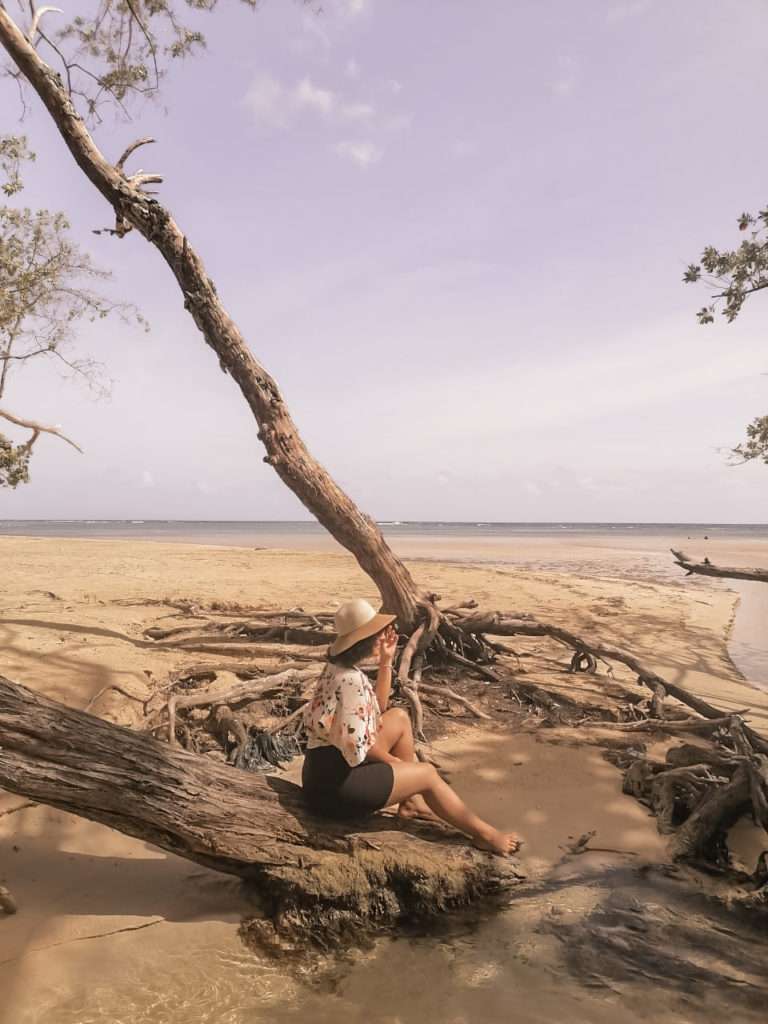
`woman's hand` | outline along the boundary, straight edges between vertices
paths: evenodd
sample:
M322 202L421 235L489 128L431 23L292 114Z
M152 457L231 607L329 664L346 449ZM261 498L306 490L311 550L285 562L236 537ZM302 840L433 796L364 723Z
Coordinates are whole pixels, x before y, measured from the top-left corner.
M397 646L398 637L396 632L391 625L378 635L374 652L378 654L380 666L391 666Z

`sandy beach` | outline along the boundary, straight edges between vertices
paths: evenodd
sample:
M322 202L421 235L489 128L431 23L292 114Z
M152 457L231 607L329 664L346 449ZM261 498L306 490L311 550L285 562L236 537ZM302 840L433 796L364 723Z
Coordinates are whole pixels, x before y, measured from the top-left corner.
M275 967L261 962L239 944L236 925L247 909L238 883L100 826L45 807L18 808L25 801L0 792L0 879L19 901L18 915L0 918L0 1019L5 1024L77 1024L126 1021L166 1024L292 1020L298 1011L323 1021L343 1012L350 1020L507 1020L502 977L523 987L517 1020L615 1020L611 993L589 996L572 984L553 991L548 974L530 967L550 940L522 933L514 910L487 925L474 940L462 939L458 945L389 943L379 959L364 958L335 983L335 998L325 1002ZM183 660L179 652L155 650L141 632L166 612L143 601L182 597L323 610L352 595L376 600L370 583L349 556L322 543L319 550L267 550L176 543L0 537L0 673L78 708L112 683L142 699ZM736 670L726 647L738 595L722 581L684 577L671 563L665 542L592 540L588 544L532 541L497 544L399 542L418 580L450 601L473 597L483 606L521 611L633 650L658 672L727 710L751 708L750 723L768 733L768 693L751 686ZM557 735L513 735L467 722L452 727L436 745L458 789L501 825L518 828L527 838L523 862L535 877L557 870L567 838L595 828L602 846L615 852L589 858L595 872L630 855L662 862L666 845L644 808L621 792L621 775L595 748ZM768 544L723 542L705 549L711 560L744 565L768 565ZM131 700L112 691L100 697L94 712L131 725ZM451 965L454 978L437 1001L428 1003L417 977ZM582 914L599 889L586 887L562 912ZM642 998L622 1002L628 1020L645 1019ZM672 1002L665 1020L683 1020L685 1009ZM497 942L495 959L484 955ZM598 685L576 678L574 686Z

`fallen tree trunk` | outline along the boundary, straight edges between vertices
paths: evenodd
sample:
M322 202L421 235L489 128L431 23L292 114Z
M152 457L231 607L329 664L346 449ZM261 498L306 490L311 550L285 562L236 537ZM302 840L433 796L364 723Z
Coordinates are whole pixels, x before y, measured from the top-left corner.
M677 565L684 569L689 575L696 574L714 577L734 579L768 583L768 569L752 568L726 567L714 565L706 558L701 562L695 562L681 551L670 549Z
M97 821L211 868L245 878L262 897L265 918L252 922L248 931L266 948L326 948L357 942L363 934L394 929L406 923L423 922L482 900L501 901L506 891L523 877L513 862L476 851L444 828L409 823L407 833L398 819L378 816L350 824L312 818L303 807L300 788L284 781L227 767L50 700L0 676L0 787L22 796Z

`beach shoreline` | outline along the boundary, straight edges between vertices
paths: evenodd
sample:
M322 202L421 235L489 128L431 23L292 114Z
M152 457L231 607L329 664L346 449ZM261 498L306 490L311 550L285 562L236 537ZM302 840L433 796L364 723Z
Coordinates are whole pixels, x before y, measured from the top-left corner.
M0 984L7 996L0 1013L3 1024L72 1024L93 1011L95 995L78 978L114 977L116 993L131 975L144 977L146 989L161 983L151 970L162 963L163 981L181 1001L191 981L177 954L179 949L224 957L244 986L243 971L258 974L260 1007L270 1009L269 991L280 992L286 1008L305 998L287 977L267 975L237 944L237 921L247 909L237 883L95 824L43 807L30 807L0 818L0 877L19 900L19 914L0 923ZM179 652L152 650L140 642L144 629L172 612L149 602L180 597L327 610L348 596L376 597L372 583L343 551L257 550L245 547L115 540L66 540L1 536L0 673L79 708L113 682L140 696L180 664ZM472 596L483 606L525 611L632 650L660 673L730 711L752 705L754 726L768 733L768 696L748 686L734 669L725 643L737 596L724 582L667 573L665 548L633 544L615 549L603 541L565 550L560 543L495 547L488 562L438 562L439 549L423 547L408 563L418 579L450 602ZM553 870L569 833L597 828L606 847L639 851L650 862L662 860L664 843L641 805L621 793L621 774L576 737L531 737L478 729L467 723L437 743L458 784L484 814L529 834L526 866L535 873ZM114 694L105 696L95 710L104 717L130 724L131 702ZM758 557L754 546L729 544L722 551L730 559ZM186 1017L155 1006L152 1024L180 1024ZM349 995L359 983L364 966L352 971L341 989ZM230 967L221 967L211 986L234 985ZM107 1021L115 999L101 986L98 997ZM20 798L0 792L0 814L23 802ZM576 915L583 888L562 911ZM432 946L423 948L424 964L432 963Z

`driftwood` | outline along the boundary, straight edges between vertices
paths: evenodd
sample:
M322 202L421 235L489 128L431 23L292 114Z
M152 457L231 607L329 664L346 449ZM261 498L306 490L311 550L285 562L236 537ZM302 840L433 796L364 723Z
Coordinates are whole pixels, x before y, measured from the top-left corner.
M498 903L522 877L514 862L472 849L465 839L436 826L406 824L385 815L350 824L314 819L305 810L298 786L219 764L60 704L0 677L0 786L19 795L97 821L209 867L247 879L263 900L264 919L251 922L250 933L271 948L332 947L359 940L361 934L394 929L408 922L426 921L486 899Z
M317 671L312 669L290 670L276 675L238 682L225 690L220 689L211 691L197 692L187 695L174 694L169 698L167 706L168 716L168 738L171 745L176 745L176 713L177 709L209 706L213 704L224 705L254 699L268 691L317 676Z
M728 713L715 707L684 688L663 678L643 664L631 653L598 640L588 640L556 625L541 622L531 617L511 617L500 612L490 612L452 620L455 627L473 634L509 636L517 635L550 637L578 653L583 652L602 660L623 664L636 674L638 680L654 694L659 686L663 687L666 695L676 699L706 719L717 719L728 717ZM768 740L746 725L743 732L755 751L768 755Z
M336 636L332 630L314 627L310 628L277 624L269 624L247 621L235 622L204 622L192 627L176 627L168 629L157 627L150 627L144 631L144 635L149 639L163 642L162 647L175 647L191 649L199 649L200 645L221 644L250 644L268 640L305 645L328 645Z
M492 716L487 714L466 698L456 692L452 689L443 684L431 684L422 683L421 688L425 694L441 697L446 700L456 703L463 707L477 718L488 720L492 720Z
M696 574L714 577L734 579L756 582L768 582L768 569L754 568L726 567L713 565L706 556L702 562L696 562L679 550L670 549L674 557L676 564L686 571L688 575Z

